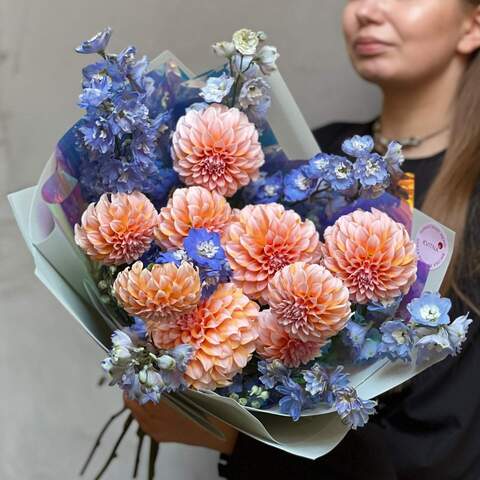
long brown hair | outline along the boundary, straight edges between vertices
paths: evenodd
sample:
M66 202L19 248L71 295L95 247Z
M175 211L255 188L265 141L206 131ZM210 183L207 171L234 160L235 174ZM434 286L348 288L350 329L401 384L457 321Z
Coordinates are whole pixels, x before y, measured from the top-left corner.
M459 278L472 277L480 268L480 246L474 239L480 240L480 209L471 203L471 199L476 190L480 177L480 50L473 54L463 78L458 87L453 120L451 127L450 144L439 172L428 192L421 210L456 232L456 244L451 266L443 287L444 291L452 290L480 316L480 307L476 305L460 285ZM480 5L480 0L464 0L475 6ZM472 235L473 231L478 231L479 235ZM480 290L480 284L475 286Z

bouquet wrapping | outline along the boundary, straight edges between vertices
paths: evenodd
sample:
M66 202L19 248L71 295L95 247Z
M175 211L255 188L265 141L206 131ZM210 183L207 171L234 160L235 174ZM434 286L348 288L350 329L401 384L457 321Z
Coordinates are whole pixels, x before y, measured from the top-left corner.
M47 163L37 185L9 196L17 222L33 257L37 276L108 355L102 366L112 381L138 402L166 400L215 435L222 435L207 419L211 414L257 440L311 460L326 454L340 442L350 428L362 427L375 411L375 398L408 380L446 356L459 353L469 325L468 315L450 320L450 301L438 294L453 251L454 233L414 208L401 168L401 147L393 141L384 156L374 153L371 137L345 139L342 157L321 152L276 67L277 49L266 44L266 34L243 29L235 33L231 41L213 45L225 64L197 76L167 51L150 63L130 46L117 55L105 53L111 32L108 28L76 49L81 53L99 53L100 60L84 68L80 104L86 115L64 135Z

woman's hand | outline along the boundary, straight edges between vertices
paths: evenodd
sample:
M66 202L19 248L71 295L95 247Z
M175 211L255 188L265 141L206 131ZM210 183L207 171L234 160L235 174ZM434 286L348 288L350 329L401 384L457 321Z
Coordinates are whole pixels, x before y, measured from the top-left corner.
M224 423L213 417L207 416L208 420L224 433L226 439L223 441L213 435L183 415L166 401L162 401L158 404L148 403L142 406L135 401L130 400L124 395L124 400L126 407L130 409L143 431L159 443L180 443L195 446L200 446L216 450L222 453L231 454L235 444L238 432Z

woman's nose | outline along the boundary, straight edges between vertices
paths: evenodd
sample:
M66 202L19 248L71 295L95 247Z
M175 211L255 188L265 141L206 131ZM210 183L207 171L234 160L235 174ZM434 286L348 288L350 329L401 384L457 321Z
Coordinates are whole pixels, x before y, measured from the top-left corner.
M356 0L357 5L356 16L358 21L361 26L372 23L380 23L383 21L386 4L386 0Z

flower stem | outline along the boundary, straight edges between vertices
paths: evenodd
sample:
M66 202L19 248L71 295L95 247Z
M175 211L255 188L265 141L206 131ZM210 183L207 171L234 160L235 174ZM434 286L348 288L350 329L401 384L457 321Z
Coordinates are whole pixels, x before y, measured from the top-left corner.
M141 454L143 443L145 437L145 433L143 431L140 427L138 427L137 432L138 442L135 460L133 475L134 480L135 479L137 478L138 470Z
M150 451L149 455L148 476L148 480L154 480L155 474L155 462L157 458L159 449L159 444L152 438L150 438Z
M127 407L123 407L120 411L111 416L101 430L96 439L95 443L88 456L80 472L80 476L83 476L100 444L104 434L115 419L125 412L126 408Z
M133 421L133 415L129 414L124 424L122 431L113 448L106 462L103 467L100 471L95 478L95 480L100 480L101 478L108 468L113 460L117 457L117 451L124 437Z

